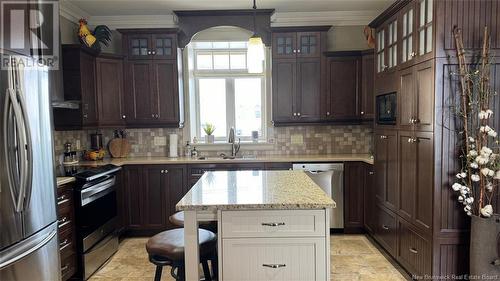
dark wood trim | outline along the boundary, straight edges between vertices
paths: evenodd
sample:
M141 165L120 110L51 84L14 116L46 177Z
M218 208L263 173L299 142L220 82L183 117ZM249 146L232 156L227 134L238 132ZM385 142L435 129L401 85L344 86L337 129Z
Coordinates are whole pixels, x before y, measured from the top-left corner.
M102 53L97 56L98 58L113 59L123 59L126 57L123 55L108 53Z
M306 32L315 31L317 32L328 31L330 30L332 26L330 25L325 25L323 26L302 26L282 27L272 27L271 30L273 32Z
M177 28L131 28L129 29L117 29L117 31L123 34L145 34L143 33L152 34L156 34L160 33L162 34L169 33L173 33L177 34L180 30Z
M397 0L382 13L371 22L370 22L368 26L372 28L376 28L378 27L387 20L412 1L413 0Z
M362 50L361 53L363 55L375 55L375 49L365 49L367 50Z
M334 51L324 52L324 55L327 57L346 57L357 56L361 56L363 51L359 50L355 50L351 51Z
M231 15L229 16L238 15L253 15L254 11L253 9L232 9L228 10L181 10L173 11L174 14L179 17L186 16L191 16L189 17L198 16L226 16ZM267 15L271 16L275 11L275 9L256 9L255 12L258 15Z

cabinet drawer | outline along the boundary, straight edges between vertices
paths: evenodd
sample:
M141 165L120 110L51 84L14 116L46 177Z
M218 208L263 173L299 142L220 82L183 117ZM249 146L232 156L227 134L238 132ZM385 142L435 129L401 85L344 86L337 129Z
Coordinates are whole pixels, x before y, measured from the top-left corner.
M377 211L376 217L377 217L375 229L375 237L384 247L393 257L396 253L397 239L397 221L396 217L393 213L378 205L377 204L376 213Z
M76 273L76 255L72 255L66 258L62 259L61 260L61 280L63 281L67 280L71 277Z
M222 212L222 238L251 237L285 237L308 236L325 236L325 210L277 210L275 211L226 211Z
M62 208L67 208L72 205L73 197L73 192L71 188L66 188L63 186L58 188L57 207L59 211Z
M58 213L58 228L59 232L61 232L68 231L73 229L73 214L72 216L73 211L72 206L70 206L63 208L59 208Z
M406 222L400 221L399 224L399 243L397 259L399 260L412 275L416 275L421 276L427 274L431 275L431 252L432 246L430 240L426 239L425 236L420 233L415 229L409 226Z
M223 265L222 267L224 280L295 280L326 280L326 259L325 238L259 238L245 239L223 239Z
M62 261L63 260L67 257L72 256L75 252L75 247L74 243L75 239L74 238L74 234L72 230L67 230L69 231L60 232L59 237L59 248Z

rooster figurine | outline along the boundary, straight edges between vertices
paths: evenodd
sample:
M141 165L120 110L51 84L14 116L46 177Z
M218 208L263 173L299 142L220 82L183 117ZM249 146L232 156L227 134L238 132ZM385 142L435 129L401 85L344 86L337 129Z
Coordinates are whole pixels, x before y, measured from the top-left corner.
M85 45L86 47L94 49L100 52L101 48L101 43L107 46L111 39L111 32L108 27L104 25L100 25L96 26L93 32L91 32L87 25L87 21L83 18L79 20L79 27L78 34L81 44Z

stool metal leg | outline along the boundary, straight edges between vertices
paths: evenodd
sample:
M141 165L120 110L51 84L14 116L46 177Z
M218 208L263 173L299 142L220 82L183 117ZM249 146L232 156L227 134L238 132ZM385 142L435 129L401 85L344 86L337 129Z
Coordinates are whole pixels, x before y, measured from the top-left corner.
M212 280L210 270L208 264L208 260L203 260L202 263L203 270L205 279L205 281L210 281Z
M161 266L157 266L156 269L154 280L155 281L161 281L162 269L164 268Z

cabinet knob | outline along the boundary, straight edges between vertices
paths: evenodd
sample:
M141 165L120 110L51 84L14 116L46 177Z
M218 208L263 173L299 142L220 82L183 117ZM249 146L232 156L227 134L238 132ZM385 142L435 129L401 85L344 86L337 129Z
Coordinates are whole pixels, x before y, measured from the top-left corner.
M156 55L156 51L152 51L152 55Z
M85 118L88 118L88 114L84 114L83 117L83 118L87 119Z
M389 227L385 225L382 225L382 228L385 230L389 230Z
M420 119L416 118L412 121L415 122L412 124L416 124L420 123Z
M375 172L371 171L370 170L369 175L374 175L374 173Z
M366 113L363 111L361 111L360 114L363 115Z
M329 116L330 116L330 112L326 112L326 115Z
M301 52L300 48L298 51L297 49L297 53L301 53Z
M155 118L159 119L157 118L159 118L159 114L155 114Z
M382 135L381 134L380 139L384 139L382 140L389 138L385 135Z
M147 53L149 55L151 55L152 52L148 50Z
M301 116L301 113L297 113L297 116Z
M294 48L293 53L297 53L297 49L296 51Z
M412 58L416 56L416 53L415 52L411 52L410 54L410 58L411 56Z
M297 113L293 113L293 116L297 116Z
M122 119L126 119L126 115L122 115Z

